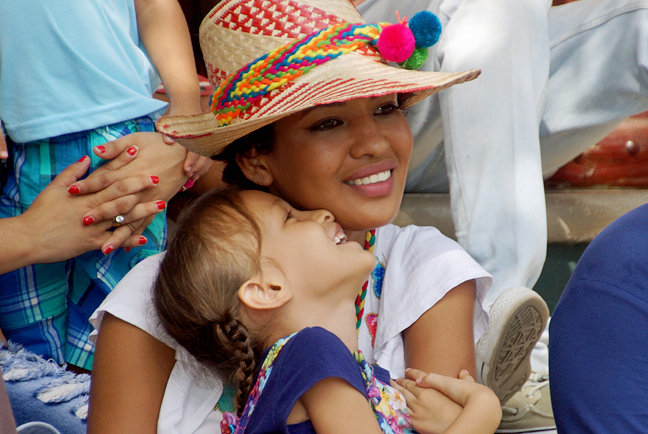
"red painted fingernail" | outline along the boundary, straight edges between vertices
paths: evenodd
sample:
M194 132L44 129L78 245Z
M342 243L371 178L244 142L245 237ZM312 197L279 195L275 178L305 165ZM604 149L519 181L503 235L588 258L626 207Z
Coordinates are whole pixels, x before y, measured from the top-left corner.
M139 244L141 244L142 245L147 243L147 239L143 236L142 235L139 239Z
M150 176L151 181L155 184L158 184L159 182L159 177L157 176Z
M106 255L107 255L113 251L114 249L114 247L110 245L109 245L105 248L104 253Z
M132 156L136 154L137 150L137 148L135 147L129 147L126 152L130 155Z
M86 226L90 225L94 223L94 218L91 216L87 216L83 217L83 225Z
M157 201L156 204L157 208L161 210L164 210L166 207L166 203L163 201Z
M128 253L129 251L130 253L131 248L132 247L127 247L123 249Z
M68 192L71 194L76 195L80 193L80 190L78 186L73 184L68 188Z
M95 147L100 153L105 153L106 151L106 147L103 145L99 145Z
M81 157L78 161L78 163L82 163L81 162L85 161L86 158L88 158L88 156L85 156Z

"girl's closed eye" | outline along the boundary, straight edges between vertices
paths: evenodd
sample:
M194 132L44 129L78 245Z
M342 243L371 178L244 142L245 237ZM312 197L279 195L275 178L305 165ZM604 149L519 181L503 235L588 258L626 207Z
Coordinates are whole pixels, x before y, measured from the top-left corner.
M287 222L291 217L292 219L292 209L289 209L286 214L285 216L285 220L283 221Z

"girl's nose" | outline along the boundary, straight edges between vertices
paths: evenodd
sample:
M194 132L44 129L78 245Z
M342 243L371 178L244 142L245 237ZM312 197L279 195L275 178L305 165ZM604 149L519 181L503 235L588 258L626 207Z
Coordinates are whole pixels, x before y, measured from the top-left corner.
M318 211L313 211L313 220L318 221L316 222L323 223L329 221L334 221L334 217L332 213L327 210L316 210Z

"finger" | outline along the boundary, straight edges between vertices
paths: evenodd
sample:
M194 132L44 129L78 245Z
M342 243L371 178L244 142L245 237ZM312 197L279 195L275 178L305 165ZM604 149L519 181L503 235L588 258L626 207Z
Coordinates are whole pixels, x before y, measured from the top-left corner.
M175 143L175 139L167 135L163 135L163 140L165 144L171 145Z
M424 377L427 373L423 371L416 369L413 368L409 368L405 370L406 377L412 380L416 380L416 379Z
M467 389L465 381L441 375L431 373L415 382L421 386L435 389L441 392L459 404L463 406L465 402Z
M112 219L118 215L123 215L129 213L141 201L140 196L136 193L155 187L159 181L158 177L142 176L132 177L116 181L112 185L93 196L89 206L92 209L85 214L82 220L85 226Z
M184 168L186 176L193 178L195 175L195 167L194 167L197 161L199 160L200 156L197 154L192 152L188 152L186 157L185 159Z
M140 221L136 221L129 224L122 225L114 230L108 240L102 245L101 250L106 255L118 248L123 247L129 250L134 247L140 247L148 242L147 238L141 235L133 234L133 231L138 228Z
M107 187L120 178L120 174L118 170L133 160L138 155L138 148L133 146L128 148L114 159L103 165L92 172L87 178L76 183L69 190L71 194L88 194L97 192Z
M113 232L110 238L106 241L102 247L102 251L106 254L119 247L123 247L128 249L145 245L148 241L147 237L143 236L142 233L151 222L157 213L163 211L158 204L159 201L141 205L133 212L139 215L148 215L148 216L116 228Z
M87 156L83 156L80 160L72 164L67 167L52 180L49 186L58 186L68 188L86 173L89 167L91 159Z
M94 147L93 152L102 159L111 160L115 158L126 150L132 147L139 147L139 143L153 141L161 144L164 143L162 134L153 132L138 132L136 133L129 134L112 141Z
M213 160L207 157L200 156L194 165L194 174L192 177L196 180L206 174L210 169L214 162Z
M464 369L463 371L462 369L459 375L459 379L475 382L475 379L470 375L469 371L468 371Z

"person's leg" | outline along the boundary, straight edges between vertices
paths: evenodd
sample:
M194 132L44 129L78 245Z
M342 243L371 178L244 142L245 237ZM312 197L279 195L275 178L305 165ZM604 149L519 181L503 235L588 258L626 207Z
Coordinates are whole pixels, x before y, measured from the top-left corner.
M540 128L544 177L552 175L557 169L602 139L626 117L648 110L648 2L633 0L580 0L561 6L552 8L549 15L549 25L551 49L551 69L546 91L546 100Z
M449 177L452 212L458 241L480 264L494 276L494 284L486 299L491 303L506 289L517 286L533 286L541 271L546 252L546 217L538 129L542 93L549 71L549 45L547 23L548 2L544 0L512 0L495 2L488 0L464 0L453 13L441 39L438 53L443 71L455 71L480 67L483 72L477 80L443 91L439 96L443 121L446 162Z
M59 366L55 362L46 360L27 350L13 344L9 343L9 348L0 350L0 363L8 395L16 422L19 427L18 432L49 432L45 423L52 425L61 432L67 434L84 434L86 430L85 413L82 408L87 402L90 379L88 375L76 375ZM42 424L33 424L34 420Z

